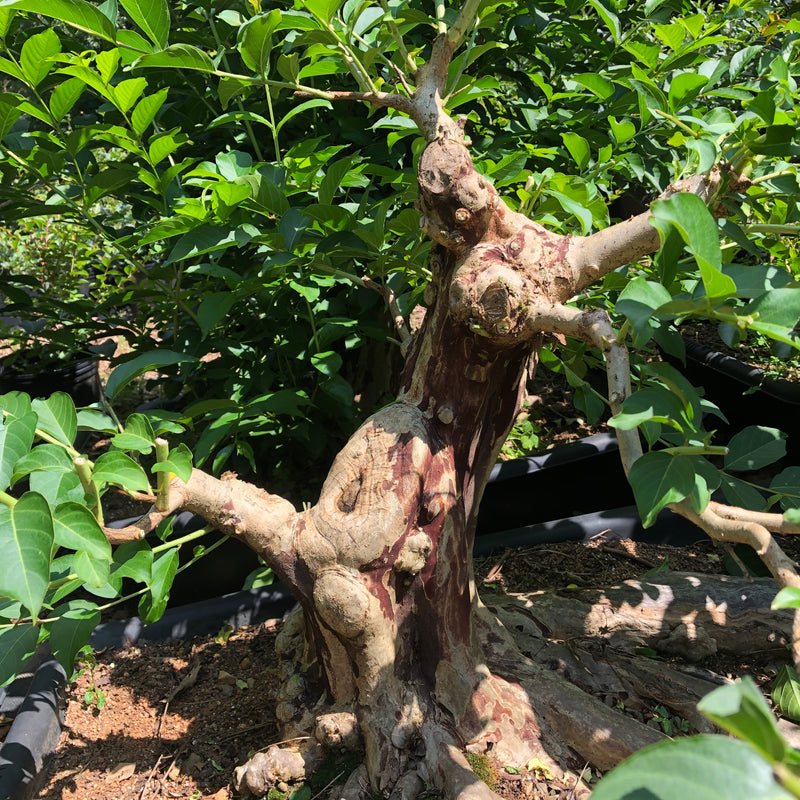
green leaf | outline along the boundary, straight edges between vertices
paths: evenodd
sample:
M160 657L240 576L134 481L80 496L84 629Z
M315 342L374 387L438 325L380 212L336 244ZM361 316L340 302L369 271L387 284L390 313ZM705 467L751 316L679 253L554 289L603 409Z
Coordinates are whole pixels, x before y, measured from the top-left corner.
M776 429L758 426L749 426L735 435L728 444L728 451L724 459L725 468L732 471L749 471L759 469L778 460L784 456L786 452L785 434Z
M274 9L268 13L263 13L253 17L240 28L237 37L237 45L243 61L249 69L261 75L266 75L269 70L270 53L272 48L271 36L280 20L280 11Z
M214 72L215 68L209 56L203 51L193 45L185 44L173 44L158 52L142 56L133 63L133 68L141 68L145 67L152 68L188 69L204 72Z
M794 669L789 665L784 664L781 668L773 684L771 695L772 701L782 715L796 721L800 721L800 679Z
M777 609L800 608L800 588L791 586L786 586L778 592L771 605L771 609Z
M110 42L115 42L115 27L108 18L96 7L85 0L1 0L0 7L9 6L17 10L26 11L48 17L57 19L73 27Z
M167 47L169 39L170 23L169 9L166 0L118 0L128 15L142 30L145 34L155 45L163 50Z
M706 695L698 704L698 709L713 722L723 729L753 746L769 761L782 761L787 747L778 729L775 718L756 685L748 676L739 682L721 687Z
M58 84L53 91L50 97L49 104L50 111L56 121L61 121L66 114L71 110L84 91L85 85L79 78L71 78Z
M19 600L34 617L38 616L49 583L50 559L54 538L52 518L49 505L44 497L34 492L25 492L12 509L5 506L0 507L0 596Z
M303 0L302 5L317 18L329 23L336 12L343 4L345 0Z
M320 98L313 98L295 106L286 113L276 125L276 129L279 133L281 128L291 119L297 115L311 108L322 107L332 109L333 107L330 101Z
M750 327L771 337L792 344L796 343L796 339L792 335L795 327L800 319L800 288L786 287L772 290L756 298L746 305L740 312L742 316L754 318Z
M134 451L144 454L150 453L155 443L155 436L150 422L146 416L134 413L130 415L126 421L124 430L113 437L111 441L111 446L119 450Z
M129 578L137 582L146 584L150 581L153 558L153 554L148 544L142 540L119 545L114 552L114 563L113 578Z
M760 511L766 509L766 499L759 491L747 483L737 478L725 474L721 474L721 487L726 499L731 505L740 506L748 509Z
M598 0L588 0L588 4L592 6L598 14L612 35L615 43L619 42L621 35L621 30L618 16L613 12L607 8Z
M139 614L145 624L151 623L159 619L163 614L169 598L169 592L179 564L178 549L174 548L158 554L153 561L150 581L148 591L142 598L139 604Z
M118 48L114 48L109 50L98 52L95 57L95 65L98 71L103 84L109 84L115 75L119 66L121 56Z
M582 172L587 166L591 156L589 145L585 138L576 133L568 132L570 133L562 133L561 137L568 151L578 167Z
M717 223L700 197L687 193L679 193L666 200L652 202L651 207L653 215L653 223L665 240L671 226L677 229L686 244L697 260L708 298L721 298L736 294L736 286L732 279L721 272L721 254Z
M212 208L220 219L226 219L235 207L250 197L250 190L249 186L241 183L234 183L222 182L214 185L212 191Z
M237 232L228 226L210 225L206 224L193 229L181 237L174 246L165 263L168 264L206 253L228 248L237 244Z
M0 403L5 416L15 419L19 419L29 414L32 410L31 398L27 394L17 391L13 391L0 396Z
M55 608L52 614L54 621L48 625L50 632L49 641L53 654L69 674L72 672L77 653L88 643L92 633L100 621L100 612L94 602L82 600L72 600Z
M41 470L52 472L73 472L73 465L72 460L63 447L52 444L43 444L37 446L17 461L14 470L13 482L34 471Z
M705 800L789 800L793 797L777 783L773 775L771 764L746 743L720 735L703 735L666 741L646 748L636 753L602 778L592 792L592 800Z
M684 407L676 395L664 388L658 387L649 387L635 392L624 401L622 410L609 421L609 425L620 430L630 430L647 421L653 421L671 425L679 430L683 430L686 424Z
M628 317L637 335L636 343L641 346L647 343L652 334L651 320L656 310L671 300L672 296L666 288L659 283L647 280L645 276L638 276L629 282L620 294L615 309Z
M800 467L795 466L785 468L777 475L772 479L769 489L777 494L784 495L781 499L781 505L784 510L795 508L800 508Z
M324 375L329 376L334 375L338 373L343 363L341 356L337 353L333 351L326 351L311 356L311 362L316 369Z
M55 65L53 57L61 52L61 43L53 28L48 28L43 31L26 38L22 46L20 54L20 65L27 81L33 88L37 87L46 76L51 72Z
M77 475L73 472L64 472L36 471L30 474L30 489L44 496L52 507L69 500L83 502L85 498L84 490Z
M350 169L352 159L347 158L334 162L329 162L325 168L325 176L321 182L318 194L318 200L321 205L331 205L333 198L337 191L341 186L344 179Z
M233 292L221 292L209 295L202 301L197 311L197 316L203 339L207 337L209 333L228 313L238 298Z
M146 492L150 489L146 474L140 465L124 453L116 452L107 452L98 457L92 472L92 479L96 482L105 482L119 485L130 490Z
M140 136L142 136L164 103L167 97L169 89L165 88L154 94L145 96L141 99L132 113L131 120L132 126L135 132Z
M113 96L118 109L124 114L127 114L142 94L147 85L147 81L141 77L122 80L113 87Z
M25 623L9 628L0 628L0 686L5 685L19 673L33 654L38 642L39 627Z
M614 94L614 86L612 82L598 74L594 73L582 73L569 76L565 81L568 85L571 82L588 89L602 100L606 100Z
M6 489L11 483L16 470L16 464L29 453L33 441L37 418L35 414L30 413L21 418L11 419L4 423L0 423L0 489Z
M38 416L37 427L52 436L59 442L67 446L71 446L77 433L77 415L72 397L63 392L56 392L46 399L38 398L32 401L32 409Z
M125 387L128 383L146 372L162 367L197 360L194 356L167 350L157 350L143 353L115 368L109 377L106 386L106 394L112 400L121 389Z
M175 474L178 478L184 482L188 482L192 472L192 453L186 445L182 443L178 447L171 450L166 460L155 464L151 467L151 471L155 473L163 471Z
M17 102L15 99L0 95L0 140L4 139L22 113L17 107Z
M702 88L706 85L708 78L695 72L686 72L676 75L671 81L668 94L669 104L671 109L676 112L696 98Z
M654 523L659 512L670 503L677 502L690 495L695 487L695 475L690 461L679 456L674 456L661 452L648 452L635 461L630 471L629 478L645 529Z
M57 545L86 553L97 559L111 561L112 557L111 547L102 529L92 514L85 506L75 502L66 502L57 507L53 516L54 530L54 540Z

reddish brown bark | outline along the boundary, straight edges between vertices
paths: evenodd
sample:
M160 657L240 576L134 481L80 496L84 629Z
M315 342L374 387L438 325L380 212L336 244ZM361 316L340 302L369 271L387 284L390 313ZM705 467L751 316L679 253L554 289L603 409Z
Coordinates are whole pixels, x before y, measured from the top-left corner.
M442 113L439 91L453 45L440 37L412 98L357 98L409 111L430 141L418 164L419 203L423 227L433 240L424 322L409 346L398 401L366 420L337 457L314 507L297 513L286 501L233 479L218 481L200 472L173 487L172 506L190 508L258 552L294 592L303 609L303 621L288 624L280 646L290 662L277 713L287 724L287 736L309 734L299 754L273 749L240 771L240 784L259 794L279 775L296 777L320 759L323 748L361 744L365 760L338 795L350 799L373 793L410 799L430 780L452 798L487 797L492 793L470 773L462 751L488 752L500 765L524 765L533 759L557 776L588 761L604 769L659 736L523 656L500 623L482 607L475 591L471 556L478 506L490 472L517 412L544 336L554 331L579 336L603 350L609 363L611 405L616 410L628 392L627 357L601 311L580 312L562 305L580 289L617 266L656 248L659 242L645 215L582 240L558 235L508 209L489 181L475 172L459 126ZM677 188L705 195L714 192L716 176ZM636 459L638 441L620 443L627 467ZM627 663L628 685L645 680Z

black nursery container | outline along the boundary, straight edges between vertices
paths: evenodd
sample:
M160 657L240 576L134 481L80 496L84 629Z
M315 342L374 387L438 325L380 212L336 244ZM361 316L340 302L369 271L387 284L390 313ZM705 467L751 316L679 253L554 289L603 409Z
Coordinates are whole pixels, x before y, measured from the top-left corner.
M686 365L673 362L693 385L704 388L707 398L716 404L727 417L727 425L715 418L713 424L723 439L727 438L749 425L762 425L779 429L788 435L787 454L792 462L800 464L800 384L768 375L764 370L747 364L731 356L718 352L690 339L685 339L686 353Z
M74 359L54 365L42 367L39 371L33 368L33 362L21 352L13 363L8 363L8 359L0 360L0 393L15 391L25 392L32 397L47 397L59 390L70 395L77 406L86 406L99 401L101 397L101 386L97 361L87 355L77 355Z

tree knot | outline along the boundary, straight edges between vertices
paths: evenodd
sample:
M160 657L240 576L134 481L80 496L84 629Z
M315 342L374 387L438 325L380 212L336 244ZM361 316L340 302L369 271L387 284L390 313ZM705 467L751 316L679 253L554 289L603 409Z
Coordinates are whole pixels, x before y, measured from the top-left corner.
M392 568L397 572L416 575L423 569L432 549L432 541L425 531L418 531L407 538L400 551Z

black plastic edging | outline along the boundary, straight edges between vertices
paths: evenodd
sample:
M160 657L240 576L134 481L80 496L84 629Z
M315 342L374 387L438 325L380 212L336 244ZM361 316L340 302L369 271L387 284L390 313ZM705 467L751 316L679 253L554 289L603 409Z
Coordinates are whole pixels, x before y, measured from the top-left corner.
M225 624L235 629L282 615L296 603L286 587L276 584L265 588L242 591L216 598L167 609L163 616L156 622L146 625L138 617L100 624L93 632L89 643L96 649L119 647L140 640L157 641L192 638L217 633Z
M800 383L795 382L767 375L764 370L745 363L731 356L713 350L691 339L684 339L687 357L718 372L729 376L751 388L756 388L769 396L787 403L800 405Z
M14 714L14 720L0 749L0 800L31 800L38 792L46 774L46 766L55 753L61 731L62 720L61 707L66 684L65 671L52 655L42 653L29 674L22 675L5 689L0 709L5 713Z
M499 549L524 547L539 544L573 541L588 541L601 535L614 539L629 539L656 544L665 544L678 547L684 546L708 539L707 535L693 523L667 509L659 514L653 526L644 530L636 505L619 508L523 526L502 532L476 537L473 553L479 556L488 555Z

